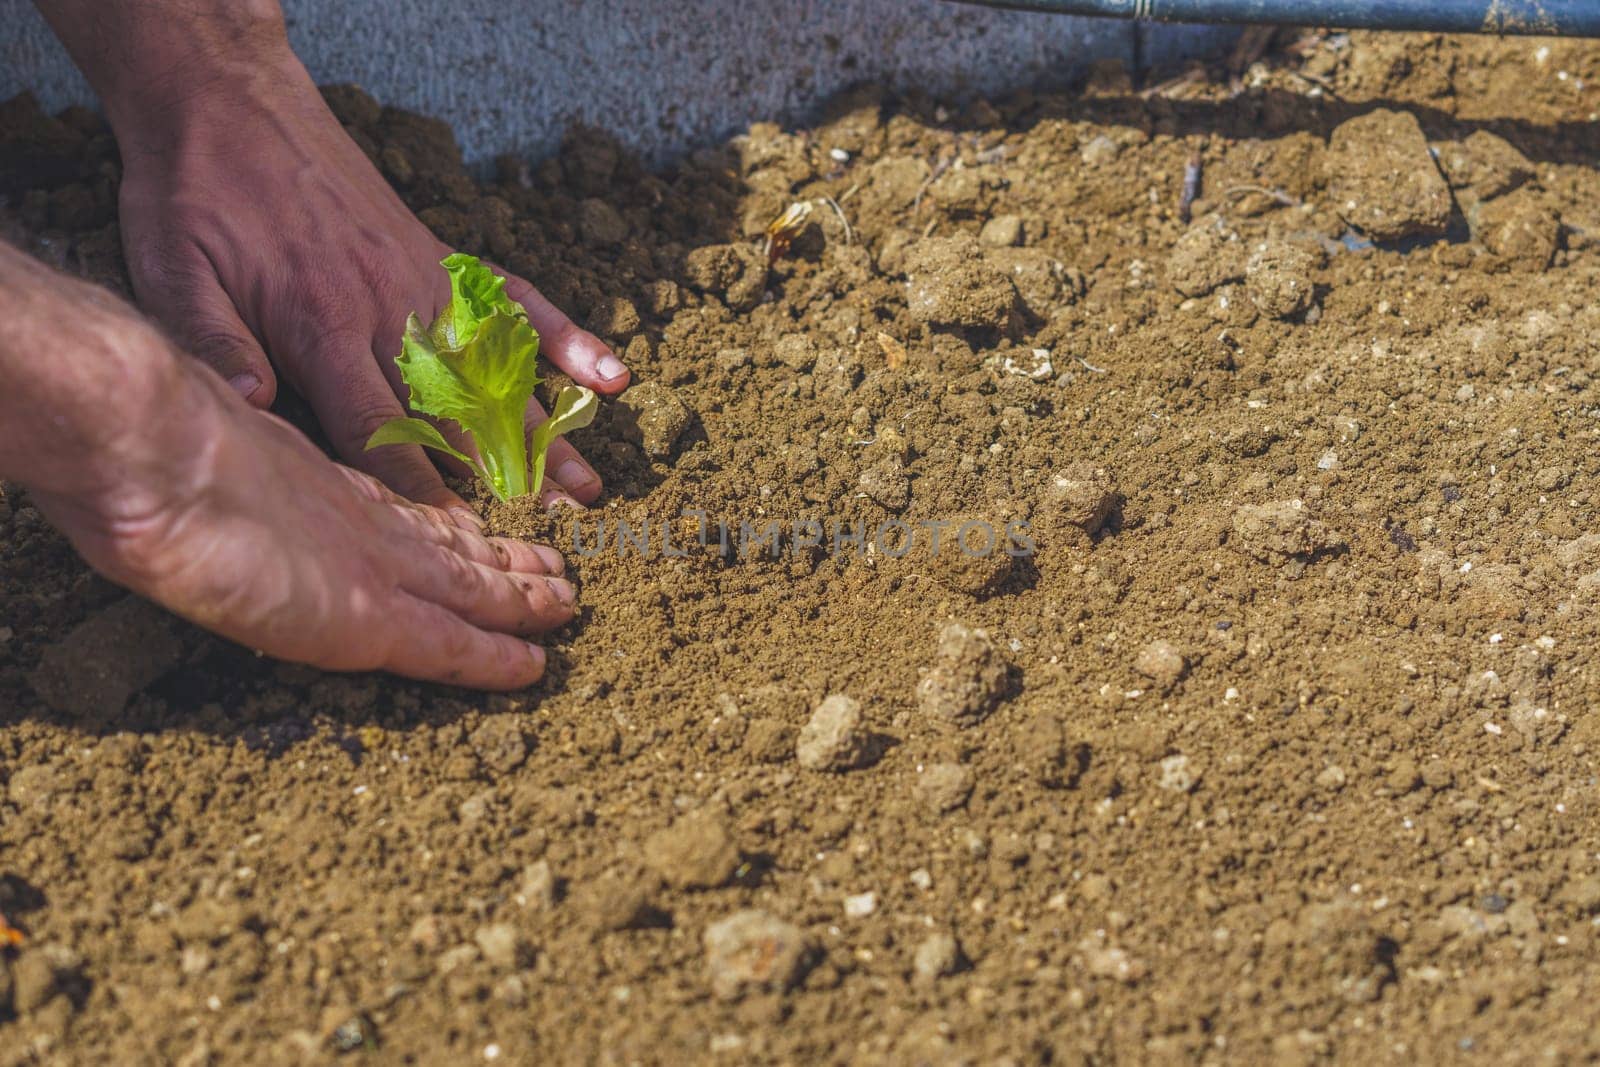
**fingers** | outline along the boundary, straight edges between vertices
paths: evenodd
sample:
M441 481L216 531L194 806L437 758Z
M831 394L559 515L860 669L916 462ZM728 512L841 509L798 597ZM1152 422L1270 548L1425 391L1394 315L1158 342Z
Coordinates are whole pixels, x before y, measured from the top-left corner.
M486 632L439 605L413 596L400 597L392 619L396 637L381 668L401 676L488 690L512 690L530 686L543 675L547 658L542 648L506 634Z
M222 376L232 389L257 408L267 409L275 398L277 381L262 347L240 317L231 299L222 289L209 262L199 262L190 267L160 251L136 258L130 268L138 301L159 320L178 345ZM196 249L191 254L203 260L203 254Z
M415 551L400 582L406 592L449 610L477 627L526 636L564 625L574 614L576 597L572 586L565 579L522 572L512 572L481 564L448 549L434 548L431 552Z
M506 293L526 308L530 323L539 334L541 351L559 368L576 382L607 395L620 393L629 383L629 372L620 359L598 338L577 326L527 282L491 263L507 280Z
M305 381L298 383L339 456L347 463L378 478L393 491L411 500L448 510L469 510L463 500L444 485L441 475L419 446L384 446L367 452L365 443L382 424L405 415L398 398L370 352L370 341L350 332L326 335L323 340L330 350L310 354ZM337 351L344 346L360 346L357 353Z

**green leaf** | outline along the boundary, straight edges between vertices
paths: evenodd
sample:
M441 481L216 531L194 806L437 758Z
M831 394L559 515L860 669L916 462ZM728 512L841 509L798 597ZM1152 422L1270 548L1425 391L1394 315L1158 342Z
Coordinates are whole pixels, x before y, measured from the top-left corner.
M432 326L435 342L440 348L459 348L473 338L484 321L497 313L527 322L525 308L505 294L506 279L483 266L476 257L456 252L440 262L449 275L452 296L451 301Z
M421 419L401 417L391 420L378 428L366 442L365 451L386 445L413 444L435 449L448 454L468 465L481 474L481 465L475 460L459 451L447 441L436 427Z
M498 499L505 500L528 493L528 459L523 417L539 379L537 372L538 335L527 322L524 308L504 295L505 281L469 255L453 254L441 262L450 275L452 301L427 330L414 313L408 319L397 363L410 390L411 410L456 422L471 436L481 461L473 465Z
M542 486L548 449L557 436L588 426L596 414L598 403L595 393L586 387L568 386L562 389L549 416L532 433L529 446L532 460L532 475L530 492L537 494Z

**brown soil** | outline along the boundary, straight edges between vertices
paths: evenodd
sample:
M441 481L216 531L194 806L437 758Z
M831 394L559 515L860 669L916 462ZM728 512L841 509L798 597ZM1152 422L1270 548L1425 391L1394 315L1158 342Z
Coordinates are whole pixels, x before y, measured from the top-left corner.
M574 557L585 606L540 690L510 699L277 665L165 619L89 574L14 487L0 504L0 910L26 937L0 970L0 1062L320 1062L347 1050L382 1062L959 1063L1430 1061L1569 1062L1600 1057L1600 863L1597 444L1600 439L1600 49L1590 43L1314 36L1229 78L1222 68L1141 91L1107 68L1077 95L1030 94L953 109L867 89L835 102L814 129L764 127L653 175L592 130L537 167L506 159L487 186L463 173L445 128L339 88L328 95L357 138L445 241L500 257L625 350L642 384L579 440L612 488L597 516L694 532L680 509L787 528L780 555L694 550L681 558ZM41 116L20 100L3 108L9 229L47 259L119 287L113 145L92 115ZM788 525L845 522L1026 522L1037 556L823 551ZM821 199L810 218L769 274L763 229L792 202ZM571 547L572 531L523 509L494 508L493 523ZM1192 153L1205 168L1189 224L1178 201Z

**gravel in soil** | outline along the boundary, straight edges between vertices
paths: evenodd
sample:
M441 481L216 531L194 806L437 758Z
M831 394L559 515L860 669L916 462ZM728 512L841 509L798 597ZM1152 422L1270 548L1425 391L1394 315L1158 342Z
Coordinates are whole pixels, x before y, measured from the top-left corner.
M326 96L361 146L445 242L502 260L625 352L639 383L576 439L611 487L574 546L573 521L483 502L490 524L568 549L585 606L538 691L498 697L274 664L175 623L133 627L149 611L87 572L15 486L0 496L0 912L25 938L0 960L0 1062L320 1062L365 1049L392 1061L970 1063L1382 1061L1472 1053L1491 1063L1600 1057L1600 857L1597 471L1600 403L1600 49L1582 42L1324 34L1295 39L1242 71L1196 69L1140 88L1108 68L1081 90L951 104L867 87L833 101L812 128L765 125L652 174L598 130L575 130L557 157L470 177L445 126L336 86ZM94 114L44 115L24 97L0 106L4 232L50 261L126 292L116 224L117 151ZM958 557L927 550L932 530L1024 538L1032 551ZM810 212L769 264L767 226L796 202ZM1199 197L1179 203L1197 153Z

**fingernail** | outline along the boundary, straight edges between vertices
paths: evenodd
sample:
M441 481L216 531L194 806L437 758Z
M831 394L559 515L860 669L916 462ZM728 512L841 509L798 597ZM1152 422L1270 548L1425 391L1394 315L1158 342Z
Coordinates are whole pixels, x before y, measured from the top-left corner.
M560 578L547 578L545 582L565 607L570 608L574 606L576 599L575 591L570 582Z
M547 511L553 510L558 506L565 506L580 511L588 510L575 499L568 495L557 490L546 490L542 497L542 501Z
M465 507L454 507L449 509L449 513L458 527L474 532L483 532L486 528L484 521L475 513Z
M531 545L532 550L544 565L548 574L555 575L560 575L564 573L564 559L560 553L552 547L541 545Z
M234 391L247 400L262 387L262 380L256 375L249 372L242 372L230 378L227 383Z
M538 671L542 672L546 664L547 657L545 651L541 646L529 643L527 646L531 657L535 664Z
M585 486L596 480L596 476L592 472L582 461L575 458L569 458L560 463L554 471L555 480L563 487L569 490L575 490Z
M600 377L605 380L613 380L625 374L627 369L620 359L613 353L608 352L597 362L596 369Z

